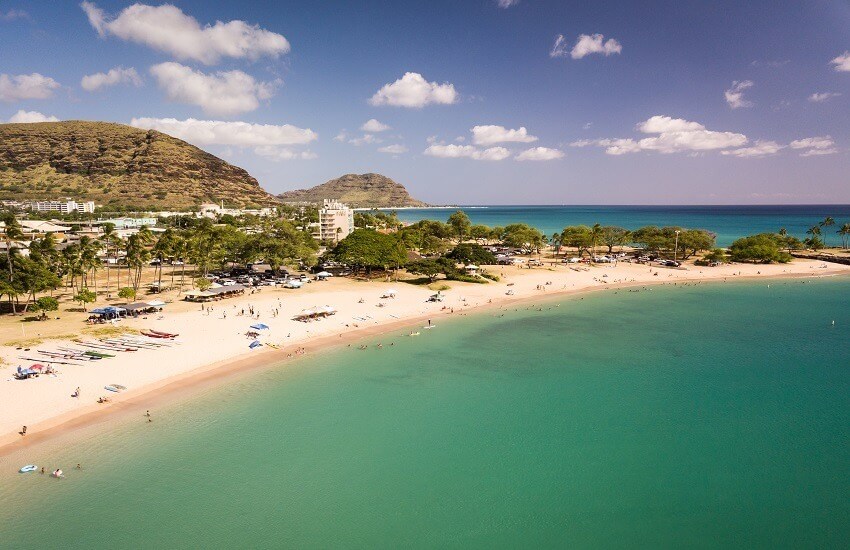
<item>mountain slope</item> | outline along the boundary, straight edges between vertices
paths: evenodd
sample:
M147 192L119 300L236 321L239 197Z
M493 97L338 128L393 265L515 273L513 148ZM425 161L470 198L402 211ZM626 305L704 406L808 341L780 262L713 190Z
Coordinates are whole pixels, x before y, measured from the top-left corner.
M348 174L312 188L290 191L280 194L279 198L285 202L306 202L319 203L326 199L337 199L353 207L366 208L411 207L423 207L429 205L411 197L404 186L383 175L370 173L368 174Z
M150 131L113 123L77 121L21 124L0 124L0 199L53 199L64 197L93 200L98 204L135 209L173 209L188 208L207 202L223 202L230 206L267 205L278 201L260 187L257 181L246 172L190 144L157 131Z

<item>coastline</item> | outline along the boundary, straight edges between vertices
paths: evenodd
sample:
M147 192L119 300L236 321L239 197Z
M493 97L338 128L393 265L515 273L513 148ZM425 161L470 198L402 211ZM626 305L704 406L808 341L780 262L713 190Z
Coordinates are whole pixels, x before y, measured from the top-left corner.
M301 356L290 353L294 346L303 348L306 354L334 350L362 339L390 333L441 316L459 317L469 313L482 314L492 310L526 304L536 301L568 298L596 292L683 283L709 283L762 280L820 278L850 275L850 267L830 265L827 270L806 260L785 265L786 270L765 269L770 266L733 266L740 274L734 275L727 270L710 272L709 276L688 271L664 272L669 278L646 278L606 282L597 277L585 278L579 286L555 288L547 292L531 292L530 288L519 294L509 296L502 292L505 288L521 283L533 284L558 272L568 276L574 275L561 268L526 270L511 274L512 283L497 283L490 285L459 285L450 291L454 298L458 292L486 290L491 299L470 304L463 297L461 303L452 305L457 311L435 309L424 313L410 314L364 326L356 326L344 332L330 331L300 339L283 349L267 349L227 357L162 377L117 395L109 405L90 404L50 415L30 425L27 437L21 437L16 431L0 433L0 458L4 458L21 450L46 443L62 436L71 436L77 431L145 410L238 379L264 369L279 367ZM368 283L371 291L389 283ZM417 288L417 299L428 289ZM603 273L594 269L588 275ZM788 266L795 268L787 272Z

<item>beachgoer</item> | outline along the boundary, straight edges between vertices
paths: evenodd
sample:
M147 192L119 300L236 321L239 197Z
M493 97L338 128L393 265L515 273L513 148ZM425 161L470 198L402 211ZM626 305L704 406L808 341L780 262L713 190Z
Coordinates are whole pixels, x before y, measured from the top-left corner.
M81 470L82 468L80 463L78 463L76 467L77 470Z
M20 432L22 436L25 436L27 432L27 427L25 424L22 428L21 432Z
M46 467L42 467L41 470L41 474L45 474L46 473L45 468Z

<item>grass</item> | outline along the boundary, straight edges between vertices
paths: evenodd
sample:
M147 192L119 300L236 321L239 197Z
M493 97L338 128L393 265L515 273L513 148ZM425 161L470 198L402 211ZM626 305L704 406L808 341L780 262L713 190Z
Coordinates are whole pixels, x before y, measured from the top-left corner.
M104 337L119 336L130 333L131 334L139 334L140 330L125 327L111 326L102 326L104 327L84 328L82 333L86 335L100 337Z

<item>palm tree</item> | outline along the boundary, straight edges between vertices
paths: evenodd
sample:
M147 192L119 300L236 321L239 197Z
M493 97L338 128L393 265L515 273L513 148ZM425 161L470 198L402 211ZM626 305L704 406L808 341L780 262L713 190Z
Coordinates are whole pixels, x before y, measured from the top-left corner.
M13 286L14 278L13 256L15 247L15 241L20 241L24 235L18 220L11 214L5 215L3 221L5 225L4 235L6 243L6 257L9 274L9 280L10 286ZM12 303L12 314L16 314L14 302Z
M591 237L591 258L595 257L595 248L597 243L601 237L603 232L601 224L597 223L592 226L590 235Z
M835 221L834 218L827 216L824 220L819 223L820 227L827 228L835 225Z
M850 223L846 223L836 232L841 236L842 240L842 245L844 249L848 249L848 242L850 239Z
M117 237L115 229L115 224L111 223L105 223L102 227L102 239L105 243L106 247L106 271L107 275L106 290L106 295L108 299L110 296L110 246Z

